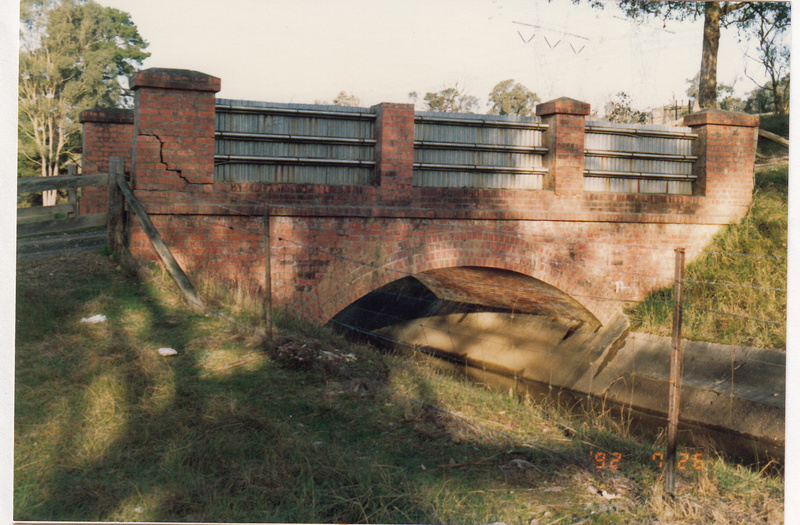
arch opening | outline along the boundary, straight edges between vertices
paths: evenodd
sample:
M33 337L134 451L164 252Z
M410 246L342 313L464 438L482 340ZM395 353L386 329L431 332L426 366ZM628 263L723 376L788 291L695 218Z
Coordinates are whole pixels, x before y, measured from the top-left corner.
M330 325L370 332L419 318L482 312L506 314L522 314L560 319L585 325L594 329L601 325L600 321L581 303L557 288L542 281L517 272L497 268L470 266L461 266L430 270L399 279L370 292L339 312L329 321Z

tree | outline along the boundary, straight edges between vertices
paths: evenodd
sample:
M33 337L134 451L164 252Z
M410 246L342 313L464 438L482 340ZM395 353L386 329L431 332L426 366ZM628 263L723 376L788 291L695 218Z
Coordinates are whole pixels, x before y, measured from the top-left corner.
M732 84L717 83L717 91L715 99L716 104L722 109L727 110L743 110L744 103L741 99L734 97L736 78ZM689 102L690 108L693 104L692 100L697 100L699 96L699 90L701 74L699 72L693 79L687 79L688 87L686 92L689 98Z
M759 87L750 92L746 101L745 101L743 110L749 113L767 113L775 110L774 90L770 87ZM790 76L788 74L777 83L777 90L780 94L780 104L784 108L777 113L785 113L788 108L790 85Z
M643 124L651 121L651 114L633 109L631 106L631 98L624 92L618 92L605 106L606 113L605 118L610 122L624 123Z
M97 106L116 107L130 105L130 97L119 79L131 75L150 54L144 51L147 45L127 13L100 5L91 0L23 0L21 4L21 21L19 67L19 114L18 137L21 159L19 170L23 175L34 170L44 177L57 175L61 166L71 160L76 163L80 150L80 128L78 117L80 111ZM46 192L43 205L55 204L55 192Z
M539 97L520 83L515 83L513 79L508 79L495 85L492 91L489 95L489 101L492 107L488 114L534 116L535 104L540 101Z
M426 93L424 100L429 111L471 113L479 107L479 102L477 98L473 96L465 94L456 84L454 87L446 87L437 92L430 92Z
M318 99L315 99L314 104L319 105L332 105L341 106L358 107L360 104L360 98L353 94L349 94L345 91L340 91L336 97L334 98L333 102L326 101Z
M334 100L332 104L339 106L345 106L356 107L360 105L360 98L352 94L348 94L344 91L340 91L340 92Z
M758 58L748 57L760 63L764 68L769 80L766 86L761 85L750 76L745 67L745 73L758 87L771 90L774 113L783 113L788 107L788 76L787 72L790 59L790 51L789 46L779 43L779 38L790 26L790 15L778 9L768 9L763 5L758 5L752 9L751 18L748 22L753 31L746 33L748 39L756 38L758 45ZM784 94L781 83L785 77L787 90ZM787 10L789 6L784 6Z
M663 20L672 19L678 20L697 19L702 16L704 21L703 41L698 99L701 108L716 107L717 88L716 84L717 64L721 27L737 26L741 32L750 29L760 13L770 13L778 19L788 22L790 15L790 8L787 2L749 2L745 1L705 2L623 0L622 0L618 0L617 4L629 18L653 16ZM606 3L601 0L588 0L593 7L603 8ZM576 4L582 0L573 0Z

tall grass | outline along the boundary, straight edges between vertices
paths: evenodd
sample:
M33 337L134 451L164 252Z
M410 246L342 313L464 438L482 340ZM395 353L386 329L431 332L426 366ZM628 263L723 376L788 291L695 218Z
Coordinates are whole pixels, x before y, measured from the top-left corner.
M720 232L697 260L688 265L686 270L684 328L684 338L780 349L786 349L787 278L788 206L788 165L757 172L752 207L739 223L730 225ZM632 308L628 313L633 329L664 335L671 333L673 293L671 287L652 292L646 300Z
M431 366L429 361L357 346L283 315L278 319L279 334L269 351L216 316L197 314L182 305L167 282L129 278L105 256L88 254L34 263L18 271L18 335L16 355L14 518L18 520L271 522L504 523L620 523L666 521L672 523L774 521L782 512L782 479L709 457L703 470L680 472L678 501L664 497L660 470L651 457L663 443L636 441L618 424L596 413L580 419L552 404L498 393ZM597 469L596 452L620 453L619 469ZM106 323L86 324L79 319L100 313L108 316ZM179 354L163 358L156 350L167 345Z

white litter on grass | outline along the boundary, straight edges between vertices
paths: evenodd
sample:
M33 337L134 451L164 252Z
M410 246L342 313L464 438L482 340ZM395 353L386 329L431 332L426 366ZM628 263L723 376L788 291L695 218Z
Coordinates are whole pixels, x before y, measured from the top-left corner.
M95 324L96 323L104 322L107 320L106 316L100 314L87 318L82 318L81 321L83 323Z
M166 347L158 349L158 353L162 356L168 356L175 355L178 353L175 349Z

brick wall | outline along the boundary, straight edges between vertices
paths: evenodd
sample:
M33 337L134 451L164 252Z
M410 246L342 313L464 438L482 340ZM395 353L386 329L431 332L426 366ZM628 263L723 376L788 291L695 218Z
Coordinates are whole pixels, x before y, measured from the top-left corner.
M376 111L375 138L376 181L387 201L408 201L412 188L414 145L414 105L402 104L383 103L372 108Z
M754 180L753 166L757 145L759 116L736 112L729 112L716 109L706 109L684 117L684 125L692 127L698 136L695 140L694 149L698 158L694 166L694 174L698 177L694 194L703 196L721 206L746 207L751 203Z
M583 192L584 153L585 133L585 117L590 114L590 104L563 97L558 99L538 105L536 110L538 114L549 127L545 135L545 144L549 150L545 158L545 164L548 169L548 174L545 179L544 188L554 190L557 195L575 195Z
M379 286L409 274L458 266L481 266L523 273L553 286L577 300L603 324L617 315L624 301L640 299L651 289L671 281L674 247L685 247L690 261L720 228L745 214L752 190L757 118L712 110L689 116L685 123L697 133L696 145L698 186L695 195L660 195L583 192L584 120L590 106L567 98L540 104L538 113L549 126L546 133L548 182L543 190L447 188L417 188L412 185L414 122L413 106L402 104L382 104L376 107L376 184L363 186L213 182L214 92L220 88L219 79L195 72L156 69L138 72L130 82L136 94L133 146L133 180L138 195L179 262L192 273L240 281L255 289L264 287L264 210L269 206L273 305L322 322L361 296ZM157 258L135 221L131 221L130 250L138 256Z
M88 175L92 174L105 173L109 171L108 159L113 156L126 158L126 165L130 166L133 131L134 115L132 110L95 108L81 112L79 118L83 128L83 152L82 173ZM108 192L107 185L83 187L80 205L80 213L84 215L106 212L108 205Z
M194 71L156 68L137 72L131 77L130 84L135 94L135 110L133 156L133 184L138 189L146 190L166 187L182 189L189 185L213 185L215 93L220 90L220 79Z

